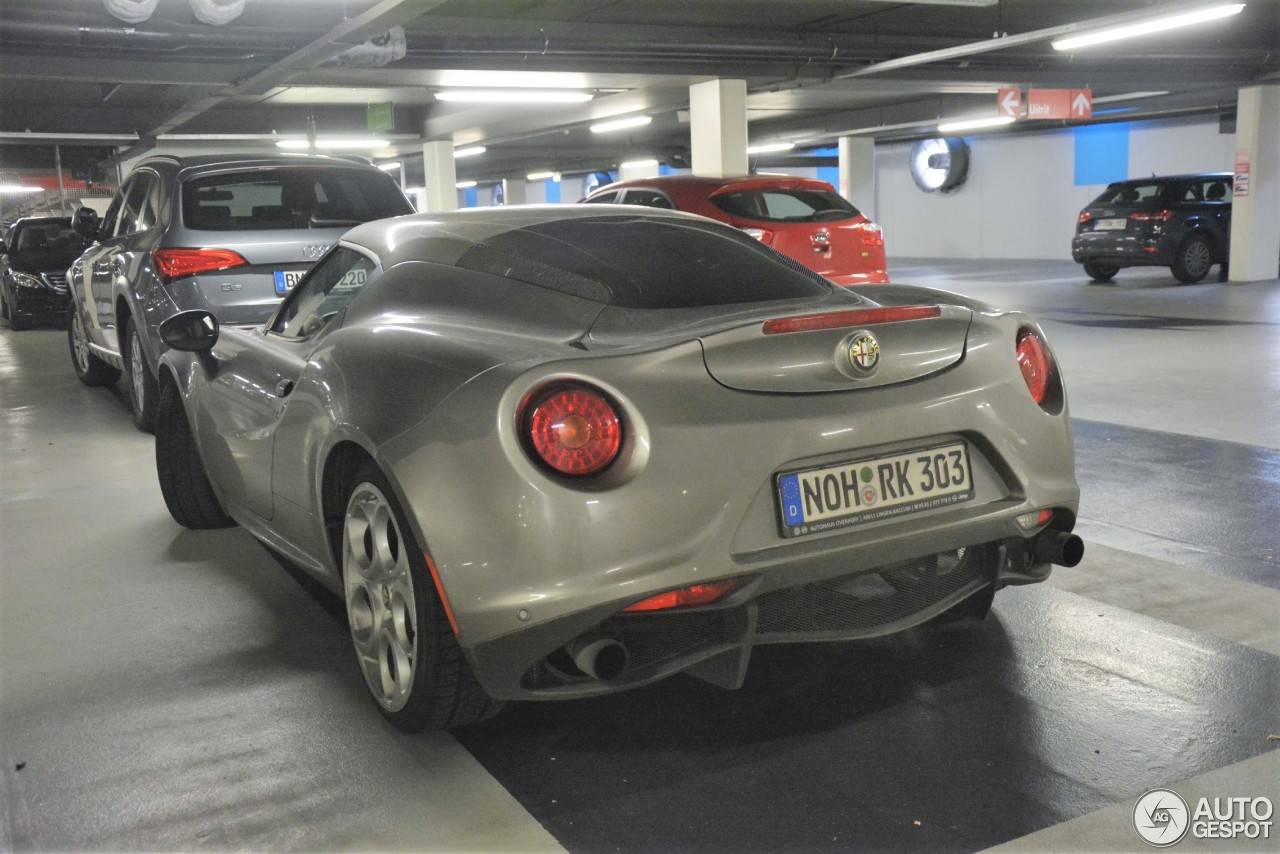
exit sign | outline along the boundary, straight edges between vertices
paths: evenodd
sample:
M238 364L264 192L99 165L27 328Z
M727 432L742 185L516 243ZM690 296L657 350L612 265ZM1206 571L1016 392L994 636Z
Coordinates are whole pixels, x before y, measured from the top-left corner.
M1026 105L1026 118L1030 120L1043 120L1086 119L1092 117L1092 91L1088 89L1030 89L1027 94Z

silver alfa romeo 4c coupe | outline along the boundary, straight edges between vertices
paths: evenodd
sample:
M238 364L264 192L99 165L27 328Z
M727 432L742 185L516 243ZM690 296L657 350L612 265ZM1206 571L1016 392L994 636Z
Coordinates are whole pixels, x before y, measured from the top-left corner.
M161 489L175 520L192 529L241 524L274 550L322 580L344 599L355 653L370 691L388 720L406 730L460 726L493 715L503 701L583 697L637 687L682 671L728 689L741 686L754 645L847 640L898 632L946 614L981 617L998 588L1046 579L1052 564L1075 565L1084 549L1074 527L1079 500L1064 388L1052 351L1034 320L950 293L880 284L871 298L830 283L730 226L682 213L600 205L502 208L400 217L356 226L316 264L261 329L221 329L209 311L185 311L163 322L156 452Z

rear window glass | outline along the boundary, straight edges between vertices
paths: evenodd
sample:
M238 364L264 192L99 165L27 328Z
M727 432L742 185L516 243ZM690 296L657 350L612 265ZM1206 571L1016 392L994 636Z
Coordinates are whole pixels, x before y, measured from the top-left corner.
M860 212L848 201L833 191L797 188L793 189L768 188L725 192L714 195L710 200L717 207L734 217L770 222L807 222L847 220L857 217Z
M1137 184L1125 184L1109 186L1092 204L1100 205L1113 204L1135 204L1159 199L1166 191L1167 184L1163 182L1146 182Z
M349 227L372 220L412 213L412 208L392 180L381 172L349 169L276 168L215 175L193 178L182 185L183 222L187 228L214 231Z
M499 234L472 246L456 262L458 266L508 278L619 307L643 309L691 308L811 297L828 293L830 286L822 278L742 233L727 227L682 220L640 220L623 216L553 221Z

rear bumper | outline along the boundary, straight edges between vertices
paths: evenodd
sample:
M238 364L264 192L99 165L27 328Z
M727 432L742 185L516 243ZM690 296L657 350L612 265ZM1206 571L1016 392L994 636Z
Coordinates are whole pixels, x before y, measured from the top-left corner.
M1117 233L1086 232L1075 236L1072 243L1072 259L1078 263L1106 264L1123 267L1132 266L1170 266L1177 247L1165 236L1146 236Z
M971 596L987 595L1006 585L1040 582L1050 575L1051 566L1034 558L1034 539L1005 522L990 520L952 531L949 539L964 541L979 537L979 542L906 559L892 544L864 550L841 561L824 561L788 566L785 572L742 573L738 588L714 606L645 614L626 614L621 611L632 600L621 600L478 645L469 651L478 677L489 694L502 699L545 700L595 696L641 687L683 671L725 689L741 688L754 646L783 643L838 642L891 634L928 622ZM626 650L627 667L614 678L598 679L577 670L565 649L578 638L606 637ZM1075 514L1063 510L1053 522L1068 531Z

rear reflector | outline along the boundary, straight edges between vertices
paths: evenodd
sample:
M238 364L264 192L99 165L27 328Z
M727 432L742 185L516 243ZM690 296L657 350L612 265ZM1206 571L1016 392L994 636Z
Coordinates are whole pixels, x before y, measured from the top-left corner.
M188 276L248 265L248 261L238 253L228 249L206 248L167 248L155 250L151 255L157 271L165 283Z
M766 321L762 328L763 334L779 334L898 322L939 317L941 313L940 306L904 306L902 307L863 309L781 318Z
M736 585L736 580L726 580L695 585L657 595L641 601L625 608L623 612L648 612L675 608L701 606L714 603L730 592Z

